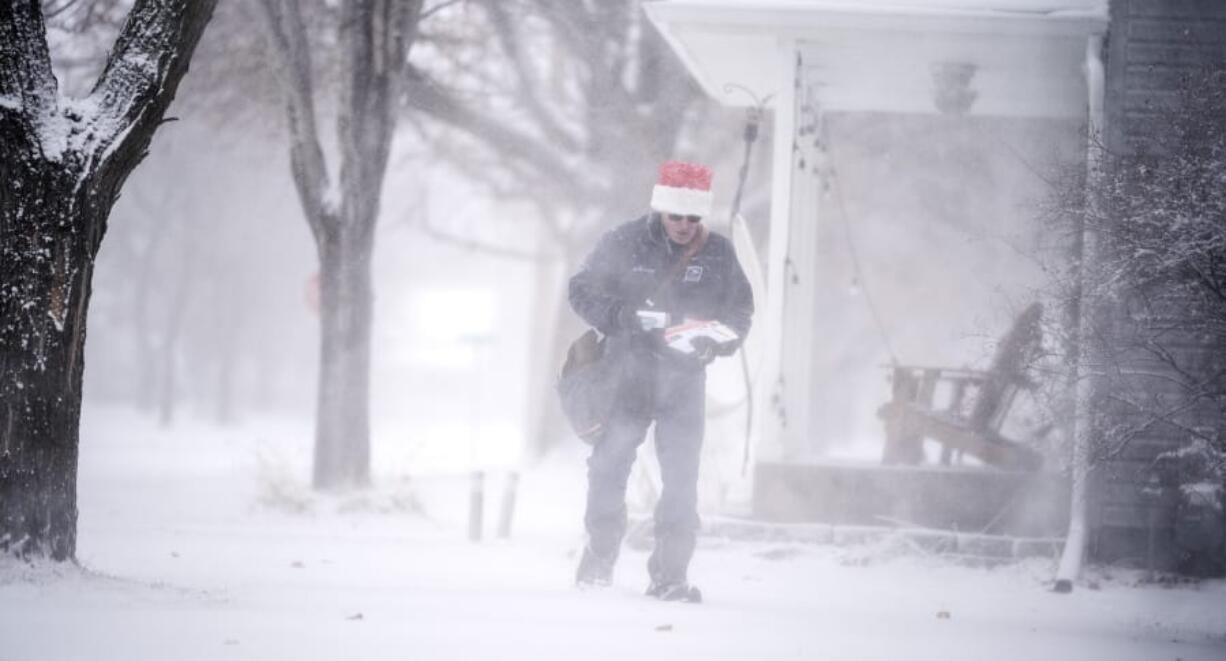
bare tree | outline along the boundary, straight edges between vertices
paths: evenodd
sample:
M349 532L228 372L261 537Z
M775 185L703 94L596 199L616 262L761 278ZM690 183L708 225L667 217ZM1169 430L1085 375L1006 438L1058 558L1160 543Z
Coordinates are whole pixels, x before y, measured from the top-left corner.
M129 14L103 70L88 95L79 99L62 98L52 69L41 3L34 0L0 1L0 183L0 379L0 548L21 555L66 560L74 557L76 538L76 475L84 343L94 261L107 225L108 215L128 175L143 157L188 67L189 59L212 13L216 0L137 0Z
M440 56L447 64L408 68L407 106L475 140L498 167L472 167L482 155L463 151L455 164L481 177L502 195L535 200L549 223L550 235L561 244L578 243L577 250L586 250L595 215L622 217L642 211L641 200L626 193L650 190L658 163L674 154L687 118L700 96L690 78L641 11L639 0L594 3L559 0L471 0L466 31L451 39L464 45Z
M372 306L371 259L382 186L395 125L403 70L423 12L423 0L354 0L341 3L337 39L340 54L337 132L340 166L335 180L330 172L319 135L311 54L313 50L298 0L260 0L287 103L291 165L302 209L317 246L320 265L321 346L313 482L317 488L360 486L369 481L369 385Z
M215 296L213 281L235 279L235 270L217 264L232 248L225 238L248 219L238 214L216 214L220 205L240 208L251 203L249 195L210 197L201 180L180 185L184 165L207 170L211 155L235 146L240 131L246 148L281 111L281 103L274 103L264 53L255 49L263 34L242 3L220 3L193 54L192 71L175 94L174 111L185 116L172 135L159 134L154 161L165 161L126 183L124 199L110 213L111 236L97 266L103 279L119 273L93 301L91 348L101 348L107 361L132 366L130 376L110 372L105 379L86 373L86 388L100 397L129 396L141 409L155 413L164 425L170 423L182 400L196 391L193 375L217 369L219 390L227 391L237 342L204 344L191 319L203 308L225 321L206 325L212 335L231 338L248 326L233 312L251 297L253 287L226 287L226 297ZM131 0L43 0L53 67L63 96L84 95L106 63L109 51L131 6ZM208 151L191 142L202 122L210 126ZM203 369L193 370L192 359L210 353ZM127 315L105 307L124 300ZM106 346L111 336L128 339L126 345ZM229 401L217 407L224 417L230 413ZM221 178L213 176L206 181L214 187ZM235 153L227 157L251 162ZM242 168L230 166L226 174ZM199 241L205 231L209 241Z

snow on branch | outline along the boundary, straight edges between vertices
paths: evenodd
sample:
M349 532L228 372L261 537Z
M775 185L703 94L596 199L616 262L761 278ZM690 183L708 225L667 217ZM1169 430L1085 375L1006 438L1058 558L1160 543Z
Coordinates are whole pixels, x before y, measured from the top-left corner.
M123 157L139 159L173 97L179 82L187 69L191 54L212 14L217 0L137 0L131 10L102 73L89 97L78 105L82 120L88 122L88 130L78 132L70 145L85 150L87 154L106 158L119 151ZM139 136L134 140L127 140L128 136Z
M120 149L126 158L139 160L187 68L189 58L217 0L137 0L116 42L106 66L89 97L79 100L61 99L51 63L41 2L0 2L0 123L0 141L20 141L24 144L7 144L17 153L36 153L48 161L70 160L79 163L104 160ZM128 135L139 136L128 142Z
M291 144L291 163L296 187L309 224L316 237L322 236L324 218L335 214L340 195L330 190L330 179L319 138L313 93L311 52L301 11L297 0L258 0L272 45L269 51L274 59L274 65L286 95L287 113Z
M0 145L15 137L36 138L42 135L42 126L53 114L56 107L57 85L52 69L49 51L45 37L46 29L38 2L0 2ZM6 145L19 148L23 151L41 150L41 144ZM9 129L15 124L16 131Z

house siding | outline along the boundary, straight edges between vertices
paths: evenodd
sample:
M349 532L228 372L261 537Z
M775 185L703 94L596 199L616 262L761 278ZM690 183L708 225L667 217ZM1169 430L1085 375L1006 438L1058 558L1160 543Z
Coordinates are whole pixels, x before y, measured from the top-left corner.
M1106 57L1105 146L1112 153L1126 153L1145 145L1166 126L1166 113L1178 104L1178 88L1184 77L1210 62L1226 62L1226 3L1221 0L1112 0ZM1175 510L1171 501L1148 487L1153 475L1153 460L1161 453L1181 446L1190 438L1185 428L1172 424L1155 424L1144 428L1123 448L1100 461L1092 487L1091 515L1094 527L1090 552L1096 560L1107 562L1130 562L1160 569L1175 569L1181 552L1174 543ZM1115 379L1109 386L1114 404L1102 410L1109 424L1127 424L1140 418L1118 400L1138 401L1175 395L1170 382L1160 376L1164 366L1138 360L1134 368L1149 375ZM1209 401L1180 417L1181 424L1223 431L1222 414L1215 404ZM1172 349L1186 359L1204 360L1221 351L1206 345L1204 339L1190 335L1181 338Z

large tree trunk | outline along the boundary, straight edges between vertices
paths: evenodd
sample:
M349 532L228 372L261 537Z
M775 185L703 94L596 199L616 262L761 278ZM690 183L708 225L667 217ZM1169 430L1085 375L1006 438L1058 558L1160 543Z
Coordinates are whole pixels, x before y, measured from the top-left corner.
M86 320L94 262L112 205L125 178L142 158L187 66L188 59L211 14L214 0L174 0L162 3L138 0L87 103L62 105L51 68L39 2L0 2L0 461L0 551L63 560L74 557L76 537L76 479Z
M291 166L303 211L314 236L320 260L321 346L316 423L314 486L320 488L363 486L370 480L369 387L372 310L371 256L382 185L395 126L402 71L421 18L423 0L349 0L341 5L337 42L341 51L341 83L337 136L340 149L339 185L334 191L318 133L311 62L311 49L298 0L261 0L278 71L286 94L291 147Z
M214 400L214 412L215 420L218 424L225 425L235 421L235 380L239 359L240 337L244 330L245 314L239 316L239 322L218 330L217 343L215 347L216 354L214 358L216 373Z
M170 275L173 282L169 289L166 303L167 307L159 335L160 343L157 353L146 358L155 363L160 371L156 393L159 425L169 427L173 422L179 398L179 345L192 287L193 273L193 257L190 249L184 251L173 267L176 271Z
M0 283L0 319L0 422L0 548L23 555L39 555L65 561L75 553L77 448L86 319L94 257L110 205L94 205L81 191L76 174L58 165L31 159L20 161L17 172L6 168L9 177L0 212Z
M344 235L326 240L321 247L321 346L316 425L314 468L314 484L318 489L367 484L369 480L370 451L369 432L369 392L373 294L371 279L371 243L368 239Z
M566 293L560 284L572 271L570 260L562 259L560 264L551 261L540 263L535 268L529 348L528 390L526 400L526 437L525 448L528 459L539 460L553 445L557 439L565 436L567 428L565 419L558 404L554 386L561 363L569 344L578 334L575 330L579 325L570 313Z

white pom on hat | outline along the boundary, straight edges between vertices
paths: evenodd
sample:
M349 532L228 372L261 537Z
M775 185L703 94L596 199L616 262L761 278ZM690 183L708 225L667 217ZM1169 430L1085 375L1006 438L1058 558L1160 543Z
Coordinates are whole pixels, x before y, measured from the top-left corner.
M713 206L713 195L711 188L713 174L710 168L700 164L677 161L667 161L660 166L658 180L652 191L651 210L679 215L709 216Z

